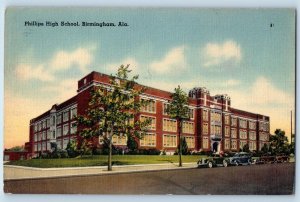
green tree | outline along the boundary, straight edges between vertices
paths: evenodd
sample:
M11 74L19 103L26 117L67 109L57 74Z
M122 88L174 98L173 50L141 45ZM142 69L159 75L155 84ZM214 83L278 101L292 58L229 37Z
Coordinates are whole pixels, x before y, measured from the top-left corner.
M136 82L138 75L134 76L129 80L128 75L131 71L128 64L127 66L121 65L115 76L111 75L110 78L110 87L101 86L95 87L91 92L91 97L88 108L85 114L78 116L79 130L79 135L85 140L89 140L93 137L101 136L107 141L109 149L108 160L108 170L112 171L112 136L122 136L127 135L127 137L131 136L141 138L147 130L147 126L151 123L149 118L144 121L133 121L138 117L141 107L146 105L147 101L140 99L140 95L145 91L145 88L138 86Z
M268 150L268 146L265 142L263 146L261 149L262 153L264 154L268 153L269 149Z
M182 152L181 135L182 125L184 120L188 120L189 118L188 98L187 94L178 86L178 88L175 88L175 91L171 96L172 99L170 103L167 107L166 111L169 116L177 121L177 130L179 142L179 146L178 144L179 150L178 154L179 158L179 167L183 166L182 165Z
M181 137L181 141L182 153L183 155L187 155L188 153L188 144L187 146L186 138L185 137Z
M9 149L6 150L10 151L24 151L24 146L15 146Z
M250 144L245 144L242 149L243 152L250 152L249 145Z
M275 134L270 136L270 147L272 147L274 152L278 154L279 153L289 153L289 148L288 139L285 135L285 131L283 131L280 129L276 129L275 132Z
M133 153L137 151L138 147L138 145L134 137L130 136L128 136L127 142L127 146L130 152L134 152Z

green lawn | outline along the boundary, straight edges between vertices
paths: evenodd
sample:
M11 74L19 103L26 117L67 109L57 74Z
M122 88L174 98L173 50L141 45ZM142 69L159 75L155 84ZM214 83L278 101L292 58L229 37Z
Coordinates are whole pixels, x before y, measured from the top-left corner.
M46 168L65 167L73 167L96 166L103 166L107 165L107 156L103 155L96 155L94 156L86 156L74 158L56 159L34 159L26 160L12 161L5 164L6 165L14 165L32 167ZM123 165L146 164L151 164L172 163L178 163L178 155L171 156L165 155L161 156L157 155L113 155L112 160L114 165ZM196 163L199 159L203 157L198 155L189 155L185 156L182 156L183 163L193 162Z

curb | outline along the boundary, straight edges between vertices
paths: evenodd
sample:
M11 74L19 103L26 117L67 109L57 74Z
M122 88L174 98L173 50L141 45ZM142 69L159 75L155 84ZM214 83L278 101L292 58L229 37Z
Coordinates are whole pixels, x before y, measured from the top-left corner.
M98 166L80 167L69 167L51 168L44 168L28 167L24 166L8 165L3 165L4 167L11 168L23 169L30 170L47 171L67 170L77 170L92 169L96 169L107 168L107 166ZM134 167L140 167L145 166L149 167L154 166L165 166L169 165L172 166L176 166L176 165L168 163L164 163L166 164L145 164L127 165L119 165L113 166L113 168L117 168ZM196 163L183 163L183 165L190 165L195 164L196 166Z
M181 167L165 168L157 169L139 170L133 170L117 171L119 170L113 171L107 171L98 173L82 174L76 174L64 175L50 176L32 177L13 178L8 178L4 179L4 182L7 181L29 180L50 179L60 178L79 177L92 176L107 175L111 175L122 174L131 173L150 172L155 172L171 170L191 169L193 169L197 168L196 166L194 167ZM162 164L157 164L160 165ZM106 169L106 166L105 167Z

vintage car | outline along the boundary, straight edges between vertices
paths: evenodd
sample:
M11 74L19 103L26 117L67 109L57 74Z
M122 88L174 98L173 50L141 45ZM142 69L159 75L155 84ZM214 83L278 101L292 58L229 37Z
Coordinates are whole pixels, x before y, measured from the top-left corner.
M251 165L252 163L252 159L251 154L244 152L240 152L233 155L233 156L229 158L229 164L232 165L238 166L241 165Z
M284 154L277 154L276 157L276 162L279 163L289 162L289 156L288 156Z
M260 156L260 157L256 162L256 164L261 164L272 163L276 163L276 156L268 154L264 154Z
M223 155L217 154L212 154L211 156L204 158L200 159L197 163L198 167L206 167L210 168L220 166L227 167L229 162L228 157L224 157Z

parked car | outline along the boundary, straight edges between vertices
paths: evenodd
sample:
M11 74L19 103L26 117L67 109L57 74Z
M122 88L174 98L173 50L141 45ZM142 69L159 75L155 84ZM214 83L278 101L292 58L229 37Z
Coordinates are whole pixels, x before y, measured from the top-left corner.
M233 156L229 158L229 164L232 165L238 166L241 165L251 165L252 163L252 158L251 154L244 152L240 152L233 155Z
M276 161L276 156L268 154L265 154L261 155L261 157L257 160L256 164L262 164L271 163L275 163Z
M210 168L220 166L227 167L229 163L229 161L228 157L224 157L223 155L217 154L212 154L211 156L204 158L200 159L197 163L198 167L206 167Z
M277 154L276 157L276 162L279 163L289 162L289 156L288 156L284 154Z

